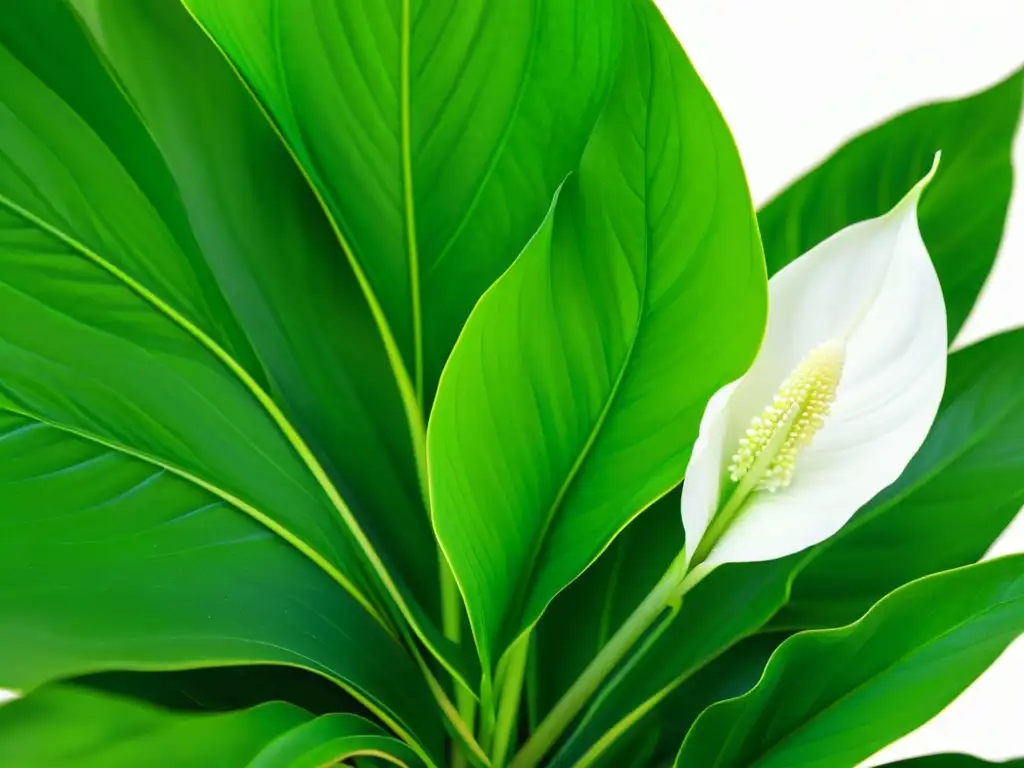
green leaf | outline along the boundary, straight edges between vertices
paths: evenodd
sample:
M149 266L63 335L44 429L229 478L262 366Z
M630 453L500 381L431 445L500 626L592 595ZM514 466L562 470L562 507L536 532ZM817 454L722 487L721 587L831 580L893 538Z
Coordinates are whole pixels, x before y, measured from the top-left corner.
M348 505L394 572L431 614L439 617L437 561L432 530L422 502L409 432L387 357L368 306L327 221L289 155L220 54L177 2L124 3L119 0L88 0L97 38L171 170L205 259L272 381L271 393L317 455Z
M214 765L224 768L314 768L361 755L386 757L388 763L406 767L422 765L404 744L386 735L378 726L355 715L337 714L315 718L300 708L281 702L271 702L247 710L217 714L178 713L146 705L128 699L70 686L54 686L0 708L0 762L11 768L37 768L43 765L74 765L83 768L126 768L144 765L154 768L176 768L183 765Z
M76 84L45 67L48 82L33 73L41 55L23 59L0 45L0 268L0 405L137 457L184 477L259 520L314 560L384 624L393 621L392 601L424 627L436 602L436 547L421 503L402 405L370 310L308 186L258 107L205 36L177 3L80 2L120 81L96 79L97 98L105 102L132 96L131 109L144 116L131 140L155 141L167 163L153 172L180 193L190 230L165 213L165 200L148 197L111 132L93 128L95 110L80 115L64 97ZM48 36L44 14L25 13L31 28L64 56L79 50L85 66L100 67L75 21L56 27L78 46ZM475 661L436 641L430 644L467 678L475 677ZM68 12L57 0L43 1L55 19Z
M809 552L797 567L793 589L788 605L772 622L776 627L801 628L841 625L857 618L881 597L901 585L928 574L972 563L979 559L1024 505L1024 456L1020 449L1024 425L1024 329L998 335L954 353L949 359L946 388L938 416L924 444L898 481L880 494L837 535Z
M710 96L658 12L645 0L634 5L631 41L615 90L586 150L578 173L569 178L543 224L516 262L484 295L466 325L443 374L428 431L431 501L436 531L462 591L485 670L489 669L513 640L536 621L554 596L579 575L633 517L681 480L706 400L717 388L742 373L755 353L765 320L766 282L745 179L735 146Z
M540 221L558 183L576 164L613 75L621 24L618 0L579 3L574 0L524 0L507 4L480 0L352 0L343 3L306 0L185 0L186 5L231 59L267 109L329 211L377 315L412 414L427 401L453 342L479 295L508 265Z
M761 564L740 564L724 566L715 570L686 596L679 614L645 656L613 690L598 696L553 760L551 768L575 765L579 760L596 760L640 722L650 723L650 713L664 709L676 693L692 706L694 701L702 701L701 709L712 701L704 698L721 682L723 666L728 676L737 670L753 669L756 661L755 679L767 656L759 652L765 642L779 642L772 639L753 638L753 657L746 650L745 639L755 636L785 601L789 585L791 559L772 562L772 571L766 571ZM670 715L662 718L671 732L678 720Z
M37 768L41 766L74 765L83 768L127 768L141 765L164 768L203 763L231 768L243 768L270 741L309 720L311 716L299 708L283 703L271 703L235 713L211 715L180 714L136 703L131 700L88 691L71 686L42 689L28 697L0 707L0 763L11 768Z
M994 768L999 765L1005 768L1024 768L1024 759L1001 762L988 762L972 756L964 754L949 753L920 757L886 764L880 768Z
M266 746L257 756L248 763L247 768L318 768L340 764L346 760L359 757L377 757L387 763L409 768L422 764L415 753L374 724L356 715L340 713L325 715L298 726Z
M676 487L638 516L612 543L591 567L557 596L538 623L536 633L537 670L536 683L538 715L545 714L583 671L587 665L654 586L684 546L683 530L680 522L679 491Z
M0 686L27 690L54 679L108 669L163 669L242 664L283 664L303 667L338 682L394 728L430 753L439 752L442 733L431 698L418 669L395 640L314 563L265 528L216 497L160 468L23 417L0 414L0 485L5 511L0 520Z
M853 765L934 716L971 683L1024 629L1024 555L1017 555L931 576L906 586L882 600L860 622L838 629L803 632L784 642L774 654L756 688L741 697L716 704L699 716L681 748L675 765L762 768L799 765L805 768L842 768Z
M969 313L995 259L1005 223L1012 184L1011 150L1024 99L1024 70L1020 70L1000 84L968 98L928 105L909 111L853 139L770 202L757 214L770 275L846 225L880 215L893 207L930 168L936 151L943 151L941 167L921 200L919 219L923 239L936 267L946 303L950 338L954 337Z

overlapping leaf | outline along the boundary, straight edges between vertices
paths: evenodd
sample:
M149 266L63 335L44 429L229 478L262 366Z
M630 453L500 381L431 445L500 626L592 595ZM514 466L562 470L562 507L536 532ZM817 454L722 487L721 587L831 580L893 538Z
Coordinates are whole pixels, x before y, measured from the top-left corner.
M280 702L267 703L247 710L217 714L176 713L126 699L70 686L48 688L0 709L0 761L11 768L36 768L40 766L72 764L84 768L128 768L143 765L158 768L177 768L183 765L214 765L224 768L315 768L362 756L383 758L386 763L409 768L422 765L414 753L374 724L355 715L336 714L316 718L300 708Z
M496 3L485 0L354 0L342 3L307 0L186 0L186 5L227 54L266 107L328 209L375 310L411 410L428 400L448 353L475 300L508 265L539 223L557 185L575 165L608 89L617 57L621 4L614 0L581 3L571 0Z
M485 294L469 319L443 375L427 435L432 509L437 533L462 590L485 669L489 669L515 637L535 622L549 601L595 559L625 524L680 480L707 396L744 370L759 343L765 315L765 278L746 185L734 144L709 95L664 22L648 2L634 5L634 30L616 88L586 150L579 173L569 178L540 230L507 273Z
M798 765L808 768L842 768L853 765L934 716L975 679L1024 629L1024 555L1017 555L931 576L906 586L879 602L860 622L838 629L803 632L785 641L773 655L759 683L746 695L716 704L702 714L688 734L675 763L680 768L714 765L722 767L769 768Z
M0 492L5 503L0 520L0 686L29 690L47 681L107 669L169 669L212 665L281 664L305 667L340 683L411 740L436 754L442 731L422 675L398 643L321 569L270 531L220 499L161 468L25 418L0 414Z

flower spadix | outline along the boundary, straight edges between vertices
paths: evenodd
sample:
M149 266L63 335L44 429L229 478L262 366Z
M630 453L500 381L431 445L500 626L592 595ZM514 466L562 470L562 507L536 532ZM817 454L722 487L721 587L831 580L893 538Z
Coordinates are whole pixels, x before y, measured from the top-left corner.
M698 579L718 564L779 558L818 543L839 530L860 507L899 476L922 443L937 412L944 386L947 343L946 316L939 282L917 226L917 206L921 195L936 167L889 214L845 228L782 269L769 282L769 315L762 347L747 374L715 393L707 406L684 481L682 505L690 579Z

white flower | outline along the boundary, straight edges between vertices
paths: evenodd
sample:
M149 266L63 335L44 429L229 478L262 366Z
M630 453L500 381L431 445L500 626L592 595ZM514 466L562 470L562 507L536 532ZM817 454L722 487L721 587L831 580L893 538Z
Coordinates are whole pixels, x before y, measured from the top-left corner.
M706 408L683 485L682 511L691 586L718 564L777 559L820 542L838 531L861 506L898 477L922 443L936 415L944 387L947 346L946 312L938 279L919 232L916 204L938 165L938 155L932 170L889 214L845 228L781 270L769 281L770 309L763 345L747 374L715 393Z

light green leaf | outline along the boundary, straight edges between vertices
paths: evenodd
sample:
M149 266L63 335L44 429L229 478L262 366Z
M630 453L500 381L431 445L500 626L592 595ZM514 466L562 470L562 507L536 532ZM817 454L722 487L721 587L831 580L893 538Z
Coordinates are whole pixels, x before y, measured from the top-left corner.
M942 165L921 201L919 216L922 236L940 278L947 310L949 336L953 338L966 318L993 264L1003 231L1012 185L1011 150L1024 98L1024 70L1020 70L1000 84L968 98L928 105L909 111L853 139L770 202L757 214L770 275L831 235L853 223L881 215L895 205L928 170L937 151L942 151Z
M804 768L847 768L936 715L997 658L1004 648L1024 631L1024 555L1017 555L931 576L906 586L882 600L860 622L838 629L803 632L784 642L774 654L756 688L741 697L716 704L702 714L688 734L676 759L676 767L769 768L798 765Z
M263 103L328 209L377 315L412 415L427 401L458 331L479 295L507 267L538 224L559 182L575 165L608 89L619 48L620 13L618 0L522 0L505 4L480 0L354 0L327 3L310 0L184 0L187 7L223 49Z
M487 671L514 639L534 623L554 596L581 573L632 518L680 481L706 400L715 389L742 373L756 350L764 324L766 284L747 188L735 146L709 95L659 13L645 0L634 5L631 41L615 90L587 148L579 172L568 179L543 225L509 271L485 294L469 319L442 377L428 432L431 499L436 531L465 598L478 649Z
M70 765L82 768L133 768L144 765L151 768L176 768L183 765L214 765L225 768L244 768L263 746L276 737L309 720L312 716L297 707L277 702L234 713L207 715L182 714L143 705L127 699L89 691L72 686L55 686L0 708L0 763L11 768L39 768L43 766Z
M406 737L436 755L442 732L430 695L417 668L397 642L320 569L270 531L216 497L158 467L22 417L0 414L0 488L5 508L0 520L0 686L28 690L53 679L108 669L162 669L241 664L284 664L306 668L338 682Z
M387 763L409 768L420 765L421 761L407 746L389 736L379 727L359 716L341 713L325 715L301 725L278 737L248 763L247 768L319 768L340 764L345 760L361 757L376 757Z
M378 726L355 715L338 714L316 718L300 708L279 701L236 712L212 714L181 713L157 708L128 699L72 686L54 686L0 708L0 762L11 768L37 768L44 765L74 765L83 768L112 768L144 766L155 768L178 768L184 765L214 765L220 768L315 768L362 755L371 755L406 768L422 765L404 744L386 735Z
M838 534L807 554L797 567L791 599L772 625L787 628L834 626L855 620L877 600L899 586L927 574L972 563L979 559L1024 505L1024 456L1020 449L1024 425L1024 330L1000 334L950 355L944 400L928 438L899 480L876 497Z

